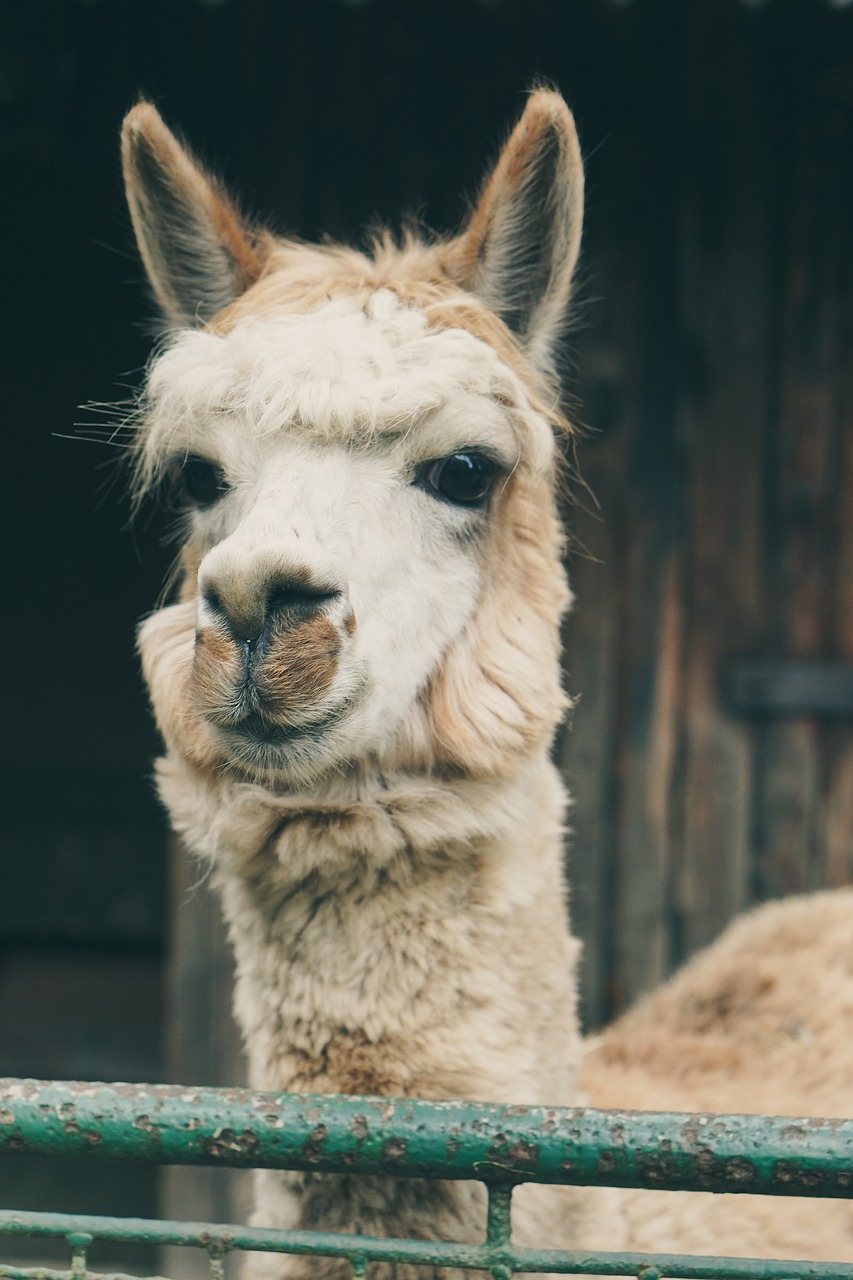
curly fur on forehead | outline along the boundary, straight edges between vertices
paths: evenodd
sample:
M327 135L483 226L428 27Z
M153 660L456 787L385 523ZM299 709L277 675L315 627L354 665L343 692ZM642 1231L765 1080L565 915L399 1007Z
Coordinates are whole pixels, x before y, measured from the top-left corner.
M459 238L448 241L424 239L413 229L405 230L398 241L387 229L376 235L366 253L341 244L311 245L288 239L267 238L263 265L256 281L209 321L210 329L225 333L244 317L312 312L331 299L350 299L367 308L371 297L382 290L392 293L404 304L422 311L432 327L462 328L491 345L531 388L537 388L545 404L557 403L559 390L549 365L537 365L517 335L500 318L498 314L461 283L466 246Z
M404 435L449 405L460 426L449 436L449 447L509 437L513 465L521 459L539 471L554 455L551 432L529 400L521 379L488 344L461 328L432 328L421 310L403 304L388 290L380 290L363 305L353 299L336 299L309 313L246 316L225 332L183 331L152 366L147 392L148 430L143 448L142 483L150 482L167 453L200 446L212 419L223 416L240 419L241 427L256 437L270 436L286 428L301 427L319 441L359 446L379 435ZM437 450L443 442L432 433Z

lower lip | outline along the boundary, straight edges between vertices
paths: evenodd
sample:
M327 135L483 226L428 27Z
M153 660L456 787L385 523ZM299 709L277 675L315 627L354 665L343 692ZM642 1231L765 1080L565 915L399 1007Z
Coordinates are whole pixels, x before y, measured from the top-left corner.
M311 726L293 726L279 725L254 717L233 728L232 732L242 738L255 742L266 744L278 743L292 738L310 730Z
M278 774L296 764L303 766L314 760L321 751L322 731L316 726L289 728L270 725L260 732L250 733L239 729L219 730L217 735L226 758L234 765L261 774Z
M261 748L283 746L303 739L320 736L340 720L348 706L338 708L332 713L313 721L299 725L276 724L259 716L253 716L226 730L220 729L220 733L233 743L236 739L242 746L253 745Z

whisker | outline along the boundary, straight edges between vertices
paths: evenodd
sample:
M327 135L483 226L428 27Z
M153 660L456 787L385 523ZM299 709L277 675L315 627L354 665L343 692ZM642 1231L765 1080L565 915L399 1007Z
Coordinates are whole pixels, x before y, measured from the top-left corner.
M52 438L107 446L128 452L133 449L133 445L128 442L119 441L110 436L90 434L86 435L81 432L70 433L52 432Z

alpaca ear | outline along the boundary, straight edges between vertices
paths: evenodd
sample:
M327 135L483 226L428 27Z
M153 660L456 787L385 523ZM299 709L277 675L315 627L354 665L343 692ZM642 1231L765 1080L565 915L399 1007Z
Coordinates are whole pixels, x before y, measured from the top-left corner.
M530 95L527 105L486 182L466 229L457 243L465 286L496 312L519 337L537 365L549 371L563 323L580 246L583 209L583 168L574 120L559 93L539 89Z
M142 101L127 114L122 131L122 160L126 192L136 239L152 289L166 318L177 327L202 325L245 290L259 276L263 262L254 235L223 192L173 136L152 104Z

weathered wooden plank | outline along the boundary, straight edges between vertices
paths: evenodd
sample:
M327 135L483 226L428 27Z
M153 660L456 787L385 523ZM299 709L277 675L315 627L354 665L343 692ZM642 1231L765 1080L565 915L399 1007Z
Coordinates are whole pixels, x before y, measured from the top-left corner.
M721 713L717 689L720 665L732 652L750 652L760 631L765 591L761 576L763 432L767 414L765 387L769 354L770 263L769 246L773 212L768 150L769 112L753 30L744 14L724 7L691 7L689 58L692 73L687 98L691 159L684 196L682 308L691 364L684 402L684 429L690 441L688 631L684 708L684 809L673 820L683 833L679 889L682 955L708 942L748 902L752 772L751 730Z
M850 210L853 206L853 103L848 96L842 106L836 100L833 118L835 146L828 186L833 209L833 233L837 248L831 268L835 293L836 359L830 375L834 389L837 426L837 469L838 491L831 565L830 606L831 610L830 645L836 658L853 666L853 359L849 358L853 348L853 239L850 235ZM825 843L825 883L834 886L853 882L853 735L848 727L826 730L827 785L822 816Z
M838 410L837 380L845 355L839 343L839 320L850 300L839 295L838 284L848 228L842 209L850 198L849 183L838 177L853 165L853 154L846 129L839 130L838 108L826 102L817 81L806 77L800 85L789 142L785 237L783 242L778 407L771 479L772 521L768 570L777 588L774 603L774 645L790 656L833 658L835 603L834 551L841 525L842 423ZM763 775L758 795L758 887L763 897L823 885L827 878L826 821L835 753L832 733L811 718L769 724L763 731Z
M826 842L824 880L829 887L837 887L851 883L853 879L853 747L848 734L835 744L828 792L823 815L823 830Z
M634 58L638 46L648 54L656 29L637 13L630 24L612 31L614 56L622 74L620 97L603 103L603 120L613 128L606 144L591 160L586 258L595 293L606 300L592 313L591 332L582 334L578 356L580 393L585 418L598 433L580 447L581 471L599 502L600 510L572 512L571 528L593 557L571 561L578 605L567 635L569 686L581 696L561 757L577 798L571 822L577 834L569 858L574 926L584 941L587 957L582 970L582 1006L592 1025L606 1018L663 977L669 953L667 809L674 761L672 723L677 683L680 463L676 434L677 362L675 263L671 253L677 174L670 164L670 149L653 150L653 140L673 137L673 73L651 83L646 61ZM642 141L619 130L617 117L628 110ZM677 67L678 17L667 37L671 67Z
M620 667L619 750L616 761L620 790L614 953L619 1003L628 1002L658 984L671 965L672 827L669 819L677 766L677 713L680 703L682 625L680 618L684 556L684 445L679 418L682 348L678 310L679 286L678 222L685 150L682 78L686 14L682 6L668 7L665 28L650 21L642 28L642 48L638 51L641 116L631 125L635 159L623 197L631 201L641 274L640 291L631 301L638 366L634 377L629 437L626 442L621 551L622 597L618 659Z
M619 528L611 512L617 478L622 472L624 416L620 422L621 382L624 372L619 356L622 335L596 329L595 341L583 344L581 388L585 414L600 433L581 446L581 472L590 492L579 491L568 514L571 533L570 576L577 601L565 631L566 685L577 700L560 742L559 762L573 798L568 822L572 833L567 855L572 927L585 946L580 973L582 1018L588 1027L600 1026L612 1014L613 907L618 808L618 784L615 770L619 627ZM608 514L605 518L596 504L600 500Z

